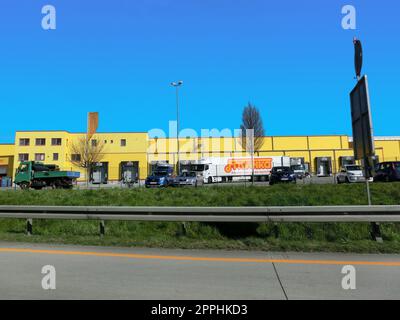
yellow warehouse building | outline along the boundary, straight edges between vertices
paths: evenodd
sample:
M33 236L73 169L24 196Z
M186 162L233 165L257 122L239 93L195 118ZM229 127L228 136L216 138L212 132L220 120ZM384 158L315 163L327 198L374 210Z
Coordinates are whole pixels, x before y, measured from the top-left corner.
M149 138L148 134L144 132L96 133L93 139L100 140L104 143L104 147L99 165L106 171L106 182L116 182L122 179L124 165L134 165L137 170L139 179L145 179L151 168L152 163L158 161L165 161L176 164L178 159L176 138ZM67 131L16 131L14 144L0 144L0 176L13 178L20 161L32 160L57 165L62 170L72 170L81 172L80 181L85 181L85 170L75 166L71 159L75 156L71 150L72 145L85 135L85 133L71 133ZM335 174L344 162L351 160L353 154L351 138L345 135L322 135L320 136L286 136L264 137L262 147L255 155L264 156L288 156L294 158L300 158L306 165L311 173L318 174L321 166L325 166L327 170L325 174ZM225 137L217 138L213 137L205 138L196 138L188 137L179 139L179 157L181 161L201 159L205 157L236 156L244 156L239 138ZM375 142L377 161L400 161L400 137L376 137Z

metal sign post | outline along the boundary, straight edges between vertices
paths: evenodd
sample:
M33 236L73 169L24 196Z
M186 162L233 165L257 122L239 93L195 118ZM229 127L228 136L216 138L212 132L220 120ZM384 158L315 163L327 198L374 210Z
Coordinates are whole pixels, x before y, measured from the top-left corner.
M355 68L357 80L357 84L350 94L352 123L354 156L356 160L362 160L364 168L365 175L368 204L370 207L372 205L369 181L372 175L371 172L371 160L375 155L375 151L371 113L368 83L368 79L366 75L361 78L361 73L363 61L363 52L360 40L354 39L355 57ZM378 224L372 222L372 234L377 241L382 241Z

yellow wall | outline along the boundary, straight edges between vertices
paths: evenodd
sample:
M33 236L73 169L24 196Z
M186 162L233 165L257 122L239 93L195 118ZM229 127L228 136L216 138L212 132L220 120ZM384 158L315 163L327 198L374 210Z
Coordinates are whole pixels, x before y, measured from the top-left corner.
M273 137L272 140L273 144L273 148L270 149L279 150L307 150L308 148L307 141L307 137Z
M35 160L35 154L40 153L45 153L45 159L43 162L47 164L55 164L59 166L61 170L70 170L79 171L81 175L80 181L85 180L86 170L75 166L71 161L72 145L77 143L80 137L84 137L85 133L71 133L64 131L39 131L35 132L16 132L16 138L14 166L18 166L19 160L19 154L29 154L29 160ZM139 161L139 167L140 179L144 179L147 174L147 133L98 133L92 138L104 141L104 147L101 162L109 162L109 169L108 178L111 182L119 180L120 172L120 163L123 161ZM51 146L51 138L61 138L62 142L61 146ZM42 138L46 139L46 146L37 146L35 142L37 138ZM27 138L31 140L29 146L21 146L19 140L23 138ZM53 160L53 153L58 153L59 158L58 161ZM121 139L126 139L126 146L121 146Z
M15 149L14 144L0 144L0 166L1 168L5 168L6 174L9 177L13 177L14 169L14 153Z
M63 170L65 166L66 154L66 147L68 135L68 132L64 131L32 131L34 132L17 131L16 133L15 140L14 167L17 168L19 164L19 154L29 154L29 159L27 160L34 161L35 159L35 154L44 153L45 155L45 159L43 162L51 164L55 164L60 166ZM62 138L62 146L51 146L51 138ZM46 139L46 144L43 146L36 146L36 139L42 139L42 138ZM29 145L27 146L20 144L20 139L29 139ZM59 161L53 161L53 153L59 153Z
M176 139L154 138L149 139L146 133L98 133L93 137L104 142L104 153L101 162L108 162L109 168L109 180L117 182L120 178L120 162L125 161L139 161L140 179L144 179L149 171L149 162L154 161L167 161L172 164L178 160ZM66 131L17 131L15 138L15 144L0 144L0 165L7 166L9 175L12 175L19 162L18 158L21 153L29 154L29 160L35 160L35 153L45 153L45 163L58 165L63 170L71 170L80 171L82 175L81 181L85 180L85 173L83 169L75 167L71 160L71 147L85 133L70 133ZM310 136L264 137L261 150L257 154L261 156L284 156L304 158L306 163L310 164L311 171L315 173L315 157L331 157L333 172L339 170L341 156L353 156L352 146L347 135L331 136ZM239 138L215 138L208 137L204 138L179 138L181 160L195 160L203 157L236 156L247 155L243 151ZM400 138L376 138L376 153L380 161L400 161ZM51 146L51 138L61 138L63 143L59 146ZM46 146L37 146L34 141L38 138L46 138ZM31 139L29 146L22 146L19 141L23 138ZM53 153L58 153L59 158L57 161L53 160ZM126 146L121 146L121 139L126 139Z
M378 148L382 149L382 157L379 159L381 160L383 156L384 160L382 161L400 161L400 139L398 140L379 140L375 141L375 148Z

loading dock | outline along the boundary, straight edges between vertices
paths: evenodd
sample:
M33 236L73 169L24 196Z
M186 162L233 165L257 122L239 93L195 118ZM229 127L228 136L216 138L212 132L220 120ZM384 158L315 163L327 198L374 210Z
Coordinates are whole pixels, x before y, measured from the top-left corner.
M316 159L315 157L316 165L316 172L317 176L322 177L326 177L331 176L332 172L332 161L331 157L317 157Z
M152 174L160 163L160 165L165 164L169 164L169 163L168 159L167 161L152 161L150 162L150 166L148 166L148 174Z
M304 157L299 157L295 158L290 158L290 164L291 166L298 165L304 165L305 161Z
M90 181L94 184L107 184L108 180L108 162L100 162L92 164L91 168L90 177Z
M120 163L120 178L121 182L126 183L137 183L139 179L139 162L137 161L125 161Z
M340 168L341 167L343 167L347 165L354 165L355 163L355 158L352 156L343 156L339 157Z
M0 166L0 177L5 176L7 176L7 166Z

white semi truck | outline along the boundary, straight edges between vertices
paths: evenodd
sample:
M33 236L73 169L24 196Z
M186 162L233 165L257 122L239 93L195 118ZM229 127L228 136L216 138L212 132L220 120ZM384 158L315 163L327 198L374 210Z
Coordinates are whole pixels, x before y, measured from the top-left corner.
M273 167L280 166L290 167L290 157L280 156L271 156L253 157L250 156L246 157L215 157L205 158L190 162L190 171L196 172L199 177L206 183L223 182L247 179L247 180L251 179L253 169L254 167L254 177L255 181L268 181L269 179L270 173ZM253 161L253 167L252 164L252 159Z

